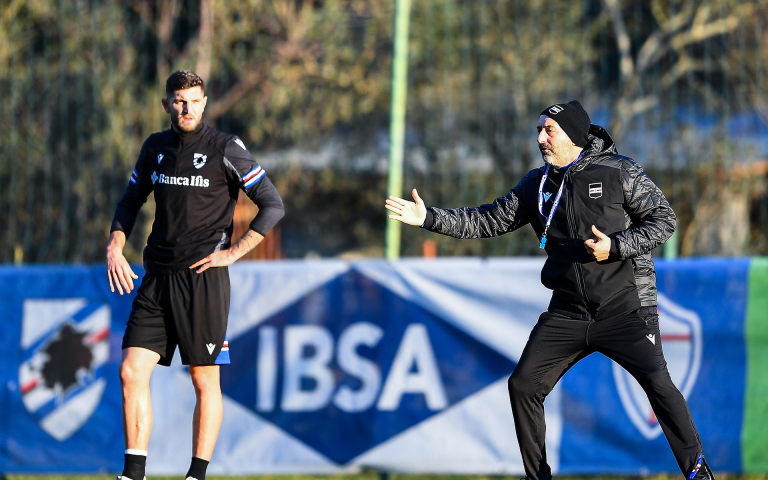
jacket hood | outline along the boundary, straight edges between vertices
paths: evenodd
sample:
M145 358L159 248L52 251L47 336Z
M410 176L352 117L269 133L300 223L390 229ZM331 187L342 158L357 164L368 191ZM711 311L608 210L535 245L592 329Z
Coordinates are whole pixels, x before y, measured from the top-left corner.
M591 124L588 135L589 139L588 143L585 147L586 152L584 156L593 156L609 154L612 155L619 154L614 141L610 135L602 126Z
M591 124L588 135L589 140L584 149L584 157L574 165L571 169L575 171L581 171L595 159L600 156L607 155L617 155L618 151L614 141L608 132L602 126Z

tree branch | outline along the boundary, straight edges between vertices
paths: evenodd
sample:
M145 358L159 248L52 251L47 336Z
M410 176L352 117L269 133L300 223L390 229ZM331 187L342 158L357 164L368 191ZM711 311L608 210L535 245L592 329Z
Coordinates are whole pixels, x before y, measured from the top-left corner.
M620 67L621 78L624 83L628 83L634 75L634 65L631 53L631 44L623 18L621 14L621 9L620 0L604 0L604 4L610 13L614 30L616 36L621 58Z
M200 6L201 14L198 41L198 54L196 71L195 73L205 80L210 80L209 76L211 68L211 45L213 30L213 9L212 0L200 0Z
M219 118L231 109L239 101L261 82L265 75L261 69L255 68L244 75L239 82L229 89L225 95L212 106L207 113L208 118L213 121Z

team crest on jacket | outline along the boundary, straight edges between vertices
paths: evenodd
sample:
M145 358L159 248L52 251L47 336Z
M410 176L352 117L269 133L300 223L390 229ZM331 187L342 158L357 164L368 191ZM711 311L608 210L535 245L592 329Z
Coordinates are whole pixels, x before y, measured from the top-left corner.
M99 405L107 382L105 376L104 367L109 358L109 347L111 312L108 305L83 299L32 299L24 301L21 341L21 359L19 369L19 388L24 406L42 429L57 440L62 441L70 437L84 425Z
M595 199L602 197L602 184L603 183L600 182L596 183L590 183L589 186L589 197Z
M195 168L199 169L203 167L205 164L207 160L207 155L206 155L199 153L194 153L194 157L193 161Z
M685 398L691 393L697 378L701 363L702 345L701 320L697 313L680 306L658 292L659 322L663 350L671 378ZM613 362L613 373L619 395L625 410L633 424L647 440L652 440L661 435L662 429L643 390L630 374ZM658 339L646 335L647 341L659 345Z

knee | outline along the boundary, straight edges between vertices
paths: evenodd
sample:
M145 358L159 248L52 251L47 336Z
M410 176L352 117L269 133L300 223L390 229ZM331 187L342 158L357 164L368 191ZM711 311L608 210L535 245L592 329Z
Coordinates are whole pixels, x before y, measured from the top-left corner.
M516 399L531 398L536 395L536 388L533 381L527 376L516 370L508 379L508 387L510 398L512 400Z
M655 371L646 374L641 378L636 378L643 389L647 392L652 392L666 396L670 396L672 394L678 393L678 389L674 384L667 370L665 369Z
M148 376L136 365L127 361L123 361L120 366L119 371L119 375L121 383L124 388L138 385L148 380Z
M209 394L220 394L220 384L218 372L208 371L200 371L196 370L194 371L190 370L190 373L193 385L198 396Z

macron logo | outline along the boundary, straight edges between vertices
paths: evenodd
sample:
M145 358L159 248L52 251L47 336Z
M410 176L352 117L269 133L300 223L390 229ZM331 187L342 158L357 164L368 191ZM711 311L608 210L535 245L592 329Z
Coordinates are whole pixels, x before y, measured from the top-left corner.
M655 334L649 334L645 337L648 338L651 343L655 345Z
M207 343L206 346L209 352L209 354L212 354L215 348L215 344L211 343Z

